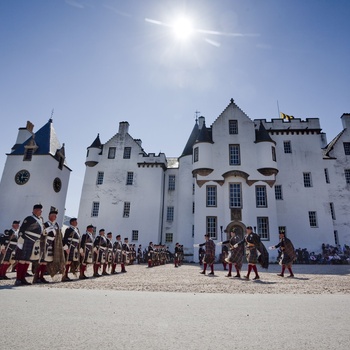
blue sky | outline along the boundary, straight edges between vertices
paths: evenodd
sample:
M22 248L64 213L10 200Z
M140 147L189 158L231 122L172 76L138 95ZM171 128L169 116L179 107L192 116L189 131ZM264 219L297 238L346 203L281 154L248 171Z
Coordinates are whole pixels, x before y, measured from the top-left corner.
M65 143L67 162L72 170L66 208L69 216L77 216L85 164L86 149L99 133L103 144L118 132L119 121L129 121L131 137L142 139L142 145L146 152L163 152L168 156L180 156L195 122L195 110L205 117L207 125L211 125L232 99L252 119L264 118L268 120L278 117L277 100L281 111L297 118L320 118L321 126L329 141L342 130L340 116L350 111L350 45L349 34L350 2L346 0L192 0L155 1L144 0L0 0L0 67L1 71L0 98L0 110L2 125L0 169L16 139L18 128L25 126L27 119L34 123L36 131L47 122L54 108L54 127L61 143ZM195 30L189 38L181 40L175 36L171 25L180 15L189 18Z

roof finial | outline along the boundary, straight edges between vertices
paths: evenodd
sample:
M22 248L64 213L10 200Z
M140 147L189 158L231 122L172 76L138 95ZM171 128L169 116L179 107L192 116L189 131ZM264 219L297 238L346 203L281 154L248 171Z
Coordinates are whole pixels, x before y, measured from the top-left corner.
M54 107L51 112L50 122L51 121L52 121L53 116L54 112Z
M196 116L196 120L195 118L196 124L198 121L198 116L200 113L200 111L196 110L195 112Z

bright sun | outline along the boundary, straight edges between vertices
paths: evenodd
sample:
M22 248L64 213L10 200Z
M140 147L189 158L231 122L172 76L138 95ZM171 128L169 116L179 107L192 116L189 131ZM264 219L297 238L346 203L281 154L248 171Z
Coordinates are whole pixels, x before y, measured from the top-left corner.
M177 38L181 40L185 40L189 39L194 32L194 30L193 26L191 22L188 18L182 17L180 18L179 18L174 22L172 26L174 33L176 37Z

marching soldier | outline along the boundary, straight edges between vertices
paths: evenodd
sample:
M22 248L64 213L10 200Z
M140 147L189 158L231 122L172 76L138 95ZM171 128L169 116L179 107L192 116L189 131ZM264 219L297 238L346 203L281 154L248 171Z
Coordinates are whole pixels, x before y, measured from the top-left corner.
M253 232L251 225L246 228L246 234L244 239L234 245L235 249L241 246L245 245L246 251L246 256L248 263L248 271L246 276L243 276L247 279L249 279L250 274L252 270L255 272L255 276L252 280L256 280L260 279L257 269L256 264L260 263L263 268L268 268L268 253L265 247L261 241L259 235ZM260 254L258 257L258 252Z
M96 237L93 244L94 258L94 263L93 267L94 271L93 276L95 277L99 277L101 276L98 272L101 265L105 263L106 259L107 240L105 236L105 230L100 228L99 232L99 236Z
M239 246L235 249L234 246L236 243L240 242L240 238L236 233L234 229L232 229L230 233L231 236L230 239L222 242L219 242L218 245L222 245L229 244L229 251L228 256L226 259L226 263L228 263L228 267L229 267L228 273L225 277L231 277L232 275L232 265L234 264L237 273L234 277L238 278L242 277L240 275L240 271L242 267L244 251L244 249L243 245Z
M120 235L116 235L116 240L113 245L113 251L114 259L112 265L112 274L117 274L117 272L115 271L117 264L121 264L122 260L122 252L123 246Z
M34 262L39 260L40 254L40 239L43 233L43 220L41 216L43 206L41 204L37 204L33 206L33 215L29 216L24 219L22 224L19 230L19 237L17 243L17 247L15 255L15 259L19 261L16 268L16 279L15 286L25 285L31 285L25 278L30 262Z
M153 242L150 242L148 248L148 252L147 257L148 255L148 266L149 268L153 266L154 255L154 251Z
M62 243L62 237L60 229L58 224L56 220L58 212L56 208L51 207L49 214L48 221L44 223L44 229L43 234L41 237L41 251L39 265L37 265L33 280L33 284L36 283L50 283L43 277L48 267L49 267L49 272L52 277L57 273L62 273L64 269L64 265L65 261Z
M143 263L143 257L142 259L143 254L142 250L142 246L140 243L137 250L137 262L139 265L142 261Z
M94 226L92 225L88 225L86 229L86 232L82 235L80 249L80 272L79 279L88 279L88 278L85 274L87 267L87 265L93 263L93 234Z
M122 258L121 269L121 273L126 273L125 265L129 263L130 255L129 257L130 251L130 246L129 248L128 238L124 238L124 242L122 248Z
M284 273L286 268L289 270L290 274L288 277L294 277L294 275L292 269L292 265L295 259L296 259L296 255L295 250L293 244L290 239L287 238L284 231L280 231L279 234L279 238L280 242L276 245L268 248L271 249L275 249L280 248L281 250L280 265L282 266L282 270L280 274L277 275L284 278Z
M180 251L179 243L176 243L174 253L174 266L176 269L179 265Z
M79 264L79 249L80 239L81 239L79 230L77 226L78 225L77 218L70 218L70 227L65 230L63 241L63 247L65 254L65 260L66 262L65 271L62 277L62 282L72 281L68 276L69 268L74 274Z
M108 233L107 234L107 239L106 237L107 243L106 256L106 260L103 264L103 270L102 275L109 275L106 270L108 265L109 266L110 266L113 260L113 252L112 237L112 233L110 232Z
M199 273L203 274L206 274L206 270L208 263L212 271L208 274L210 275L214 275L214 271L215 253L215 243L210 239L209 234L205 234L204 236L205 240L205 243L199 244L200 247L203 246L205 247L205 253L203 261L203 271Z
M4 234L1 238L0 243L1 248L0 253L0 280L6 280L11 279L5 275L8 268L13 260L17 245L18 236L19 228L20 221L15 220L12 224L12 228L9 230L5 230Z

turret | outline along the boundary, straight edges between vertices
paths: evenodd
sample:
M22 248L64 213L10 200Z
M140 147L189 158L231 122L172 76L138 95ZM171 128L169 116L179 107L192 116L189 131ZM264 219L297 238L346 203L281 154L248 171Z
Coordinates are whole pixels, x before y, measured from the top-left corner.
M90 167L94 167L99 161L99 157L101 153L103 147L102 145L98 134L96 138L93 142L87 149L87 153L85 165Z
M34 124L33 124L29 121L27 121L26 127L22 127L17 130L19 130L18 133L15 145L12 147L12 151L16 149L18 146L22 144L33 135L33 132Z

